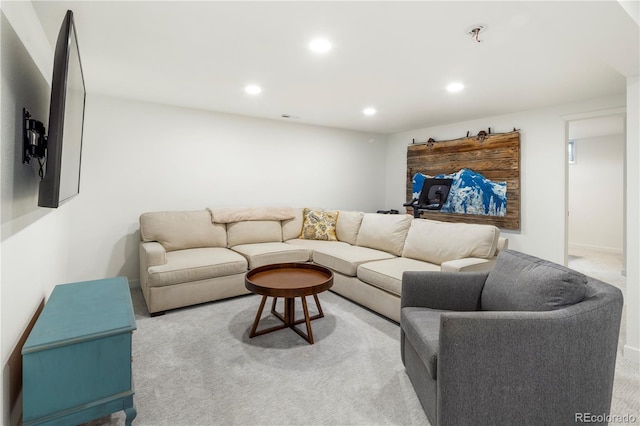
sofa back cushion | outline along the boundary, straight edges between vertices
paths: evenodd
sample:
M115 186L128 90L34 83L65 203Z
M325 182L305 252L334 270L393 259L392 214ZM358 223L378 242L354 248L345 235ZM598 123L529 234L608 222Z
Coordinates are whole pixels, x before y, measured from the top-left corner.
M282 242L283 235L281 221L277 220L253 220L247 221L227 223L227 242L229 248L237 245L268 242Z
M413 219L403 249L402 256L441 265L443 262L471 257L489 259L495 255L500 233L497 227L490 225L484 225L460 223L452 223L421 219Z
M219 208L207 208L211 215L212 222L217 223L228 223L259 220L275 220L280 221L285 220L289 220L295 217L295 209L288 207L223 207Z
M481 297L481 310L504 311L544 311L553 310L578 303L584 299L587 288L587 277L581 273L542 259L511 250L499 251L494 268L490 272L485 283Z
M355 211L340 211L338 217L336 228L336 234L339 241L347 242L352 245L356 244L359 231L364 214L363 212Z
M409 228L413 219L412 216L397 214L392 215L372 213L365 213L362 220L357 239L356 245L375 249L387 252L396 256L400 256L402 251Z
M143 213L140 217L140 224L141 240L146 241L157 241L168 251L172 251L191 248L212 247L227 247L227 237L225 224L212 224L210 213L206 210L201 211L175 211Z
M294 216L292 219L282 220L282 235L283 241L285 241L299 238L302 230L303 218L303 208L295 208L294 211Z

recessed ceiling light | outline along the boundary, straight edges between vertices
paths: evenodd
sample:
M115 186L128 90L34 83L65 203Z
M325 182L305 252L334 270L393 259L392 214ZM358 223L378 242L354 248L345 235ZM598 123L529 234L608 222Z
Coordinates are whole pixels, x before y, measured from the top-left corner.
M373 108L372 107L368 107L363 110L363 114L370 116L375 115L377 111Z
M262 92L262 88L260 86L254 85L247 85L245 88L245 92L249 94L256 95L261 93Z
M326 39L324 38L314 38L309 44L309 49L317 53L324 53L330 50L332 47L331 43Z
M463 90L464 89L464 85L463 84L458 82L455 82L448 85L447 84L446 90L453 93L459 92Z

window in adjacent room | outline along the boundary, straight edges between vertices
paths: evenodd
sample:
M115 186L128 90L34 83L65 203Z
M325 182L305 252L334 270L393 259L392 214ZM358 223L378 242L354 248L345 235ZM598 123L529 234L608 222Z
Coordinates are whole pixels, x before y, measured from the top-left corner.
M576 162L576 151L575 142L573 139L569 139L568 144L568 163L571 164L575 164Z

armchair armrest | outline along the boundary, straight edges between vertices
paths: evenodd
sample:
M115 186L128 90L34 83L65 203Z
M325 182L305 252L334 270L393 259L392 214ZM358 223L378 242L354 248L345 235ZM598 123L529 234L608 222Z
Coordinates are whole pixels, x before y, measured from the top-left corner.
M467 273L420 271L407 271L403 273L401 296L401 308L408 307L423 307L433 309L461 311L476 311L479 307L481 294L488 272L471 272Z
M441 265L441 271L446 272L472 272L487 271L491 269L495 263L495 257L491 259L473 258L467 258L459 259L443 262Z
M166 251L162 245L157 242L154 241L150 242L140 242L140 255L141 265L145 265L145 269L151 266L154 266L166 264Z

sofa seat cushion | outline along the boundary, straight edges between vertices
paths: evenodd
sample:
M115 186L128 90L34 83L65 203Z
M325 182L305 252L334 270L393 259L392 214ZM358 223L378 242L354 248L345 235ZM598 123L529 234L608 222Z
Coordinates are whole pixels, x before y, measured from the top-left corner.
M500 233L497 227L489 225L443 222L424 219L414 219L407 235L403 250L402 256L433 263L440 265L444 262L471 257L489 259L495 255Z
M499 252L495 265L487 277L481 296L481 304L482 310L502 311L545 311L558 309L578 303L584 299L587 288L587 278L584 274L545 260L512 250L508 250Z
M402 278L403 271L440 271L440 266L438 265L407 258L400 257L396 258L383 260L364 263L358 266L357 271L357 276L361 281L389 292L398 296L401 296Z
M334 246L339 247L349 247L350 245L344 242L336 241L313 240L301 239L292 239L285 242L289 244L300 247L303 247L312 251L318 249L334 247Z
M269 264L293 262L309 262L311 254L309 250L303 247L296 246L282 242L272 242L268 243L243 244L235 246L230 249L240 254L246 258L251 269Z
M406 307L401 309L401 329L405 332L405 337L415 349L421 360L427 369L432 379L437 381L437 362L439 350L440 318L442 314L449 311L431 309L419 307Z
M154 287L167 286L177 284L245 273L247 269L247 260L241 255L226 248L213 247L209 248L198 248L173 251L166 253L166 264L148 267L149 279L149 286Z
M347 276L356 276L358 266L363 263L377 260L390 259L395 258L395 256L386 252L365 247L345 245L335 245L330 247L320 248L314 250L312 256L313 262L321 265Z

